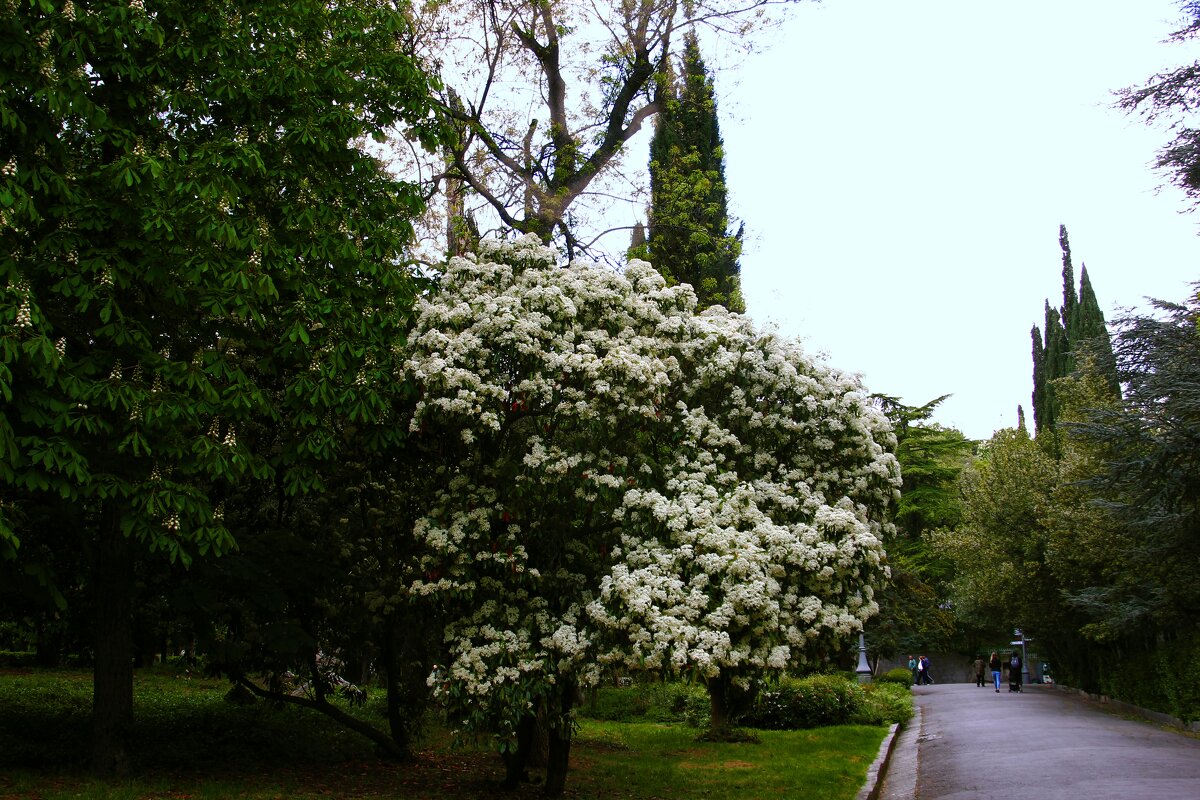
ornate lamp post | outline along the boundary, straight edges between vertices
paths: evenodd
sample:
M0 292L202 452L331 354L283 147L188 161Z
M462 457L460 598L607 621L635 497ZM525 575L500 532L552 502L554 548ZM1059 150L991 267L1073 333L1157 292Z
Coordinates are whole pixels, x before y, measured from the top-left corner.
M859 644L858 648L859 654L858 664L856 670L857 679L859 683L869 683L872 679L872 671L867 659L867 649L864 634L860 631L859 638Z

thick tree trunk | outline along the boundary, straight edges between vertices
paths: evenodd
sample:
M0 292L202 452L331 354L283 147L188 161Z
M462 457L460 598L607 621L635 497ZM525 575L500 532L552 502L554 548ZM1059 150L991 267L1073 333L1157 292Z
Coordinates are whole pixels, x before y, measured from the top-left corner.
M500 754L505 765L506 775L502 787L507 790L516 789L522 781L528 780L528 771L529 755L535 739L537 720L536 710L522 717L517 726L517 740L514 747Z
M556 798L563 794L568 770L572 735L572 728L568 720L575 698L576 689L572 682L563 682L558 702L560 706L551 723L549 730L548 754L546 766L546 780L544 792L547 797Z
M727 730L730 726L728 703L728 696L729 682L721 676L708 679L706 683L710 698L710 732L719 732Z
M121 531L116 510L107 504L102 515L95 556L93 579L94 641L95 652L92 733L92 769L100 775L119 776L127 775L130 767L128 738L133 719L132 685L133 681L132 653L133 649L132 600L134 571L131 545Z
M404 701L398 638L395 621L389 617L384 623L386 627L383 638L383 658L387 703L387 716L391 738L397 747L406 753L409 749L409 727L406 723L405 715L407 711Z

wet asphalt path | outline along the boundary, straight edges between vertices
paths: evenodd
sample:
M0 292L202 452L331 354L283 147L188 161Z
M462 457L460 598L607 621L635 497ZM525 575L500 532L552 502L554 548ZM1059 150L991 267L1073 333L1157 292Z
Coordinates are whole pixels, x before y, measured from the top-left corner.
M1144 721L1120 717L1081 697L1034 685L1019 694L1009 693L1004 683L999 693L969 684L938 684L914 688L914 698L921 712L919 729L912 727L899 739L881 796L885 800L991 800L1035 799L1040 800L1200 800L1200 739Z

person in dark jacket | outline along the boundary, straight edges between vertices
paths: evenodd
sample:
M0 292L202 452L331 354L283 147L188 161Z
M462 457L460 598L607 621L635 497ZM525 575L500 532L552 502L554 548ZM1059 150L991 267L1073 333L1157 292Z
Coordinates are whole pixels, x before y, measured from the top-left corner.
M992 673L995 688L995 692L999 694L1000 688L1002 665L1001 660L997 652L993 651L990 656L989 663L989 668Z
M1009 661L1009 692L1022 692L1022 675L1023 661L1019 652L1014 650Z
M974 662L975 675L976 679L976 687L982 687L985 685L984 680L985 663L983 660L982 655L978 655Z
M922 654L919 658L918 668L919 672L919 684L923 683L927 685L935 683L931 676L929 658Z

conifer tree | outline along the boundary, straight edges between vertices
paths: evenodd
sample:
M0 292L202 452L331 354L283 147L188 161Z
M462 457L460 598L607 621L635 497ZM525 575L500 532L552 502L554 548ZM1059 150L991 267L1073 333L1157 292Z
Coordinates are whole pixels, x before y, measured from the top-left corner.
M1056 395L1054 381L1072 374L1076 368L1079 357L1086 354L1090 362L1099 370L1114 396L1120 396L1112 347L1105 321L1085 266L1081 270L1079 294L1075 290L1072 258L1066 227L1061 225L1059 240L1062 251L1063 305L1057 309L1045 302L1045 334L1035 325L1031 332L1033 343L1033 409L1037 433L1053 430L1057 421L1059 404Z
M631 256L648 257L671 284L690 283L696 291L700 308L720 304L732 311L744 311L738 262L743 230L731 234L724 171L723 147L719 130L713 83L702 60L695 32L685 34L681 77L664 76L663 104L656 121L650 156L651 199L648 237L644 246L631 248Z

